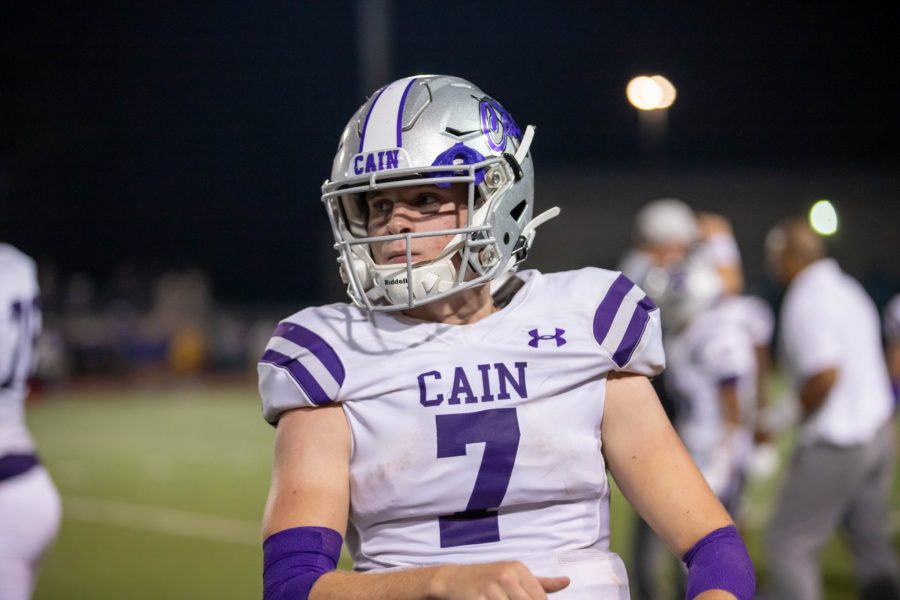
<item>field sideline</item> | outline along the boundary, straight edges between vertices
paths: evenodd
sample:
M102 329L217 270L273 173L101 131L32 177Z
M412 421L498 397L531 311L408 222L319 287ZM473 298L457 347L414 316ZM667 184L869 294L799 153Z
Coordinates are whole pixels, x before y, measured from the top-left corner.
M269 480L274 430L261 420L256 392L252 385L209 388L197 385L151 391L127 388L43 393L29 408L29 422L43 458L63 495L64 517L61 534L46 563L35 596L36 600L89 600L182 598L189 599L244 599L261 597L261 558L259 524ZM746 537L761 579L765 579L765 565L760 552L762 534L776 480L752 483ZM832 540L824 552L827 600L855 599L849 555L838 540ZM613 548L627 560L633 514L617 492L613 497ZM900 483L895 479L891 506L900 507ZM900 530L895 512L892 527L895 544L900 549Z

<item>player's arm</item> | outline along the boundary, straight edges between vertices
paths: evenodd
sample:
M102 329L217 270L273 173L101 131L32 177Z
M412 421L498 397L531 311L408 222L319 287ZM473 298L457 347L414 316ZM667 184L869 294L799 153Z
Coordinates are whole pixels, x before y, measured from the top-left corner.
M750 598L756 581L742 542L736 541L731 518L710 489L669 422L648 379L643 376L615 372L608 377L601 433L606 461L621 490L637 511L652 527L678 556L689 560L694 556L700 556L697 575L692 564L689 573L689 591L701 568L721 571L725 578L724 587L737 590L735 594L714 587L696 597L706 600ZM717 532L724 532L723 545L716 550Z
M730 430L736 429L741 424L741 418L740 405L737 390L737 378L729 378L719 382L718 388L719 394L720 409L725 427Z
M745 286L739 252L731 224L723 215L701 212L698 216L698 227L702 241L706 246L706 252L715 264L726 294L733 295L740 294Z
M349 490L350 430L342 409L338 405L311 409L296 409L282 415L277 426L273 475L264 517L263 530L265 538L264 600L375 600L466 599L478 596L530 600L546 598L546 593L556 591L568 585L567 578L535 578L521 562L507 562L476 565L445 565L376 573L339 572L334 569L347 522L350 496Z
M765 415L770 404L769 391L768 387L772 361L770 348L767 343L755 346L754 350L757 368L756 371L756 409L757 421L755 425L754 438L754 443L765 443L771 441L771 433L766 424L761 419L761 415Z

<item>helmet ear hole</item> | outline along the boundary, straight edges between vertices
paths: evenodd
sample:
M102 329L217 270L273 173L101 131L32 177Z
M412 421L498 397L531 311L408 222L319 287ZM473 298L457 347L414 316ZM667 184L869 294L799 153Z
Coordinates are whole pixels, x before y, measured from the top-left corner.
M503 238L504 245L508 245L510 241L510 236L509 232L505 232Z
M362 237L367 234L369 211L368 204L362 194L350 194L343 196L339 204L340 209L343 213L344 218L351 233L357 237Z
M514 221L518 222L520 218L524 212L527 206L527 200L524 199L519 203L510 211L510 215Z

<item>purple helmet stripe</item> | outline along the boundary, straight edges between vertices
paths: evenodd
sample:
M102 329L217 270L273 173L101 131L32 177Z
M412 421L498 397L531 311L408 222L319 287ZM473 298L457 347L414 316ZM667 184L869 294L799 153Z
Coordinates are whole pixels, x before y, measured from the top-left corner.
M620 274L610 287L607 293L596 310L593 323L593 330L594 336L597 342L602 345L611 328L617 313L626 295L634 285L628 278Z
M656 308L646 295L637 305L620 343L616 351L612 356L613 361L621 368L630 361L635 350L643 335L649 321L649 312Z
M399 148L402 147L402 132L403 114L406 100L410 89L416 80L416 78L412 78L404 90L399 105L397 118L396 133L397 144L395 145Z
M343 384L345 376L345 369L338 355L326 341L310 330L300 325L286 321L279 324L272 335L284 338L308 350L323 364L339 385Z
M317 405L327 404L333 400L327 394L306 368L298 361L288 356L274 350L266 350L259 362L264 363L269 363L287 370L292 379L298 384L312 402Z
M369 121L375 106L382 93L386 90L388 86L383 86L376 94L370 106L365 119L360 137L358 153L363 151L365 136Z

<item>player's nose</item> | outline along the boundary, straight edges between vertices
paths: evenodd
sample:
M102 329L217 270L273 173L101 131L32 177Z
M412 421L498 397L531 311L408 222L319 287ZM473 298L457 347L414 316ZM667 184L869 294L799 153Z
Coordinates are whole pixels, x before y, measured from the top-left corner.
M388 234L396 234L414 232L415 221L413 212L410 207L402 203L396 203L393 207L387 223Z

